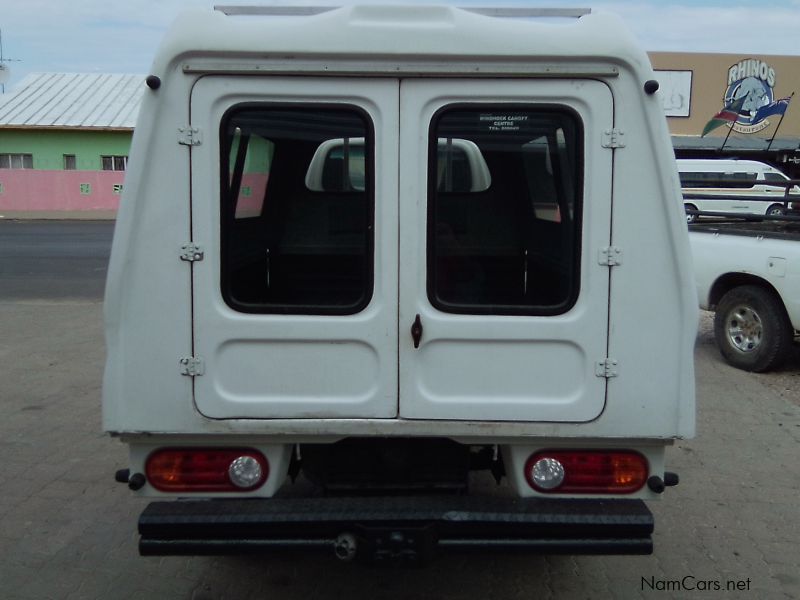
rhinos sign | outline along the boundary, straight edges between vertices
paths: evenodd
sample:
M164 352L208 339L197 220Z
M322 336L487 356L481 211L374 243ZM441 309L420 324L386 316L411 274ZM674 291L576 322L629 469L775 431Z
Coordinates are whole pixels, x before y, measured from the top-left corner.
M759 116L759 109L773 104L776 75L775 70L766 62L755 59L746 59L729 67L727 81L728 86L724 96L725 107L729 107L742 101L741 108L738 112L738 117L732 125L733 130L740 133L749 134L759 132L770 125L763 110Z

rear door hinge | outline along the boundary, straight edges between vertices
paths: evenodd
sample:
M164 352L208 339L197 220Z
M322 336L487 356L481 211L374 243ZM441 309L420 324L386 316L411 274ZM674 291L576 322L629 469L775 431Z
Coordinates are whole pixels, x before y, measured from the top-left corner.
M189 356L187 357L182 357L179 359L180 371L181 375L192 377L200 376L204 374L205 370L203 359L199 357Z
M180 259L183 261L192 262L204 260L204 251L202 247L194 243L187 243L182 246L181 249Z
M618 363L616 359L606 358L596 362L596 376L599 377L609 378L616 377L618 373L617 367Z
M615 246L608 246L600 249L598 253L598 262L600 265L612 267L613 266L618 266L622 264L622 249Z
M624 148L625 144L624 138L625 134L622 130L613 127L612 129L604 130L602 137L602 147L611 149Z
M190 126L186 126L178 128L178 143L182 145L191 146L197 146L202 143L201 132L199 128Z

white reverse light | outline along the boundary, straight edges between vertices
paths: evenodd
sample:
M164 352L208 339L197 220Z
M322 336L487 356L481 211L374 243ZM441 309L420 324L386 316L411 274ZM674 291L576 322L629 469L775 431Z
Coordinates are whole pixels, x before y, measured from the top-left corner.
M240 488L249 488L259 484L263 476L263 470L258 460L250 456L241 456L231 461L228 471L230 481L236 486Z
M554 458L543 458L536 461L532 467L530 476L534 484L542 489L549 490L556 488L563 482L565 474L564 467L561 462Z

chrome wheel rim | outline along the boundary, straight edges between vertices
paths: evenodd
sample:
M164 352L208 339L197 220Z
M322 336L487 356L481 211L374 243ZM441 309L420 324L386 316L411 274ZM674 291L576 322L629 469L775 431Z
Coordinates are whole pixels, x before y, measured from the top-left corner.
M730 343L735 348L740 352L747 353L755 351L761 343L763 334L763 328L761 320L758 314L751 308L747 306L739 306L730 312L727 321L727 331Z

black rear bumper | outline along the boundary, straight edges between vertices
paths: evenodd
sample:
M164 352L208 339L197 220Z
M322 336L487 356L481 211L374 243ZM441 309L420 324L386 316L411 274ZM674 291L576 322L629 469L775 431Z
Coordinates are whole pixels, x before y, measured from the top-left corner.
M239 500L224 499L154 502L145 509L139 518L140 550L141 555L214 555L258 553L274 550L322 550L346 559L424 561L440 551L523 551L546 554L652 554L653 515L641 500L570 500L426 496L420 497L335 497L294 499L286 498Z

